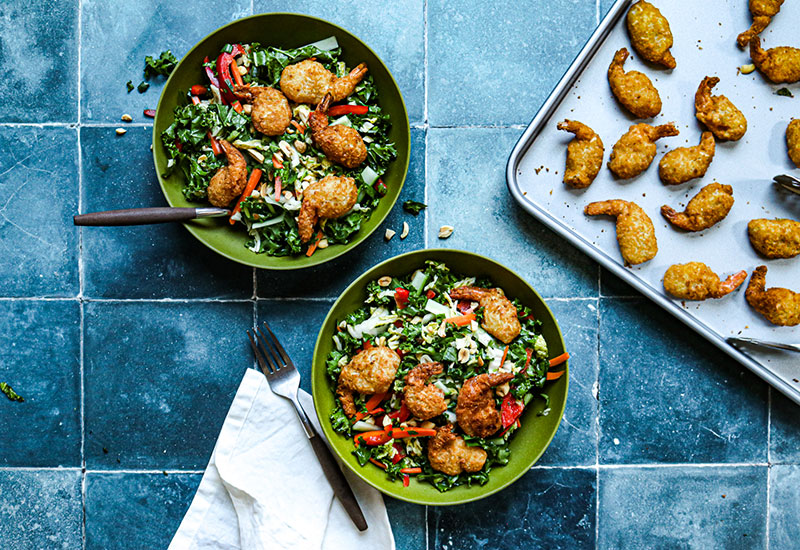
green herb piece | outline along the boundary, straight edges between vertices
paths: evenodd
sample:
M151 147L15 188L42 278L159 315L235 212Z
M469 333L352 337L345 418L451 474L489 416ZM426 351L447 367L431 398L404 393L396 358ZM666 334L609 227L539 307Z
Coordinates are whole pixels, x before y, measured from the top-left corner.
M150 84L144 81L142 81L137 87L137 89L140 94L145 92L150 86Z
M416 216L424 209L428 206L425 204L420 202L408 200L403 203L403 209L412 214Z
M150 78L157 75L165 76L169 76L176 66L178 61L169 49L161 53L159 58L155 59L151 56L146 56L145 61L144 74L145 78Z
M23 402L24 398L16 393L11 387L11 386L4 382L0 382L0 389L6 396L9 400L14 401Z
M784 87L777 90L776 90L775 94L780 96L787 97L794 97L792 93L788 88Z
M128 94L129 93L134 89L134 86L131 80L129 80L126 84Z

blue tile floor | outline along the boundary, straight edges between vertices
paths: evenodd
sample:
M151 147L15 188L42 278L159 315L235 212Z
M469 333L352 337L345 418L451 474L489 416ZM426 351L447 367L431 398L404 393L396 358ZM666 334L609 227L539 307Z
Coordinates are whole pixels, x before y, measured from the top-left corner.
M610 0L525 0L516 3L428 0L335 0L198 2L193 10L166 0L68 0L54 4L37 0L5 0L0 8L0 251L0 377L26 398L23 403L0 398L0 547L10 550L165 548L189 505L242 372L253 363L241 331L261 319L269 319L302 370L304 388L317 330L334 299L352 279L379 260L422 247L464 248L491 256L523 275L540 291L558 316L572 359L568 406L558 434L539 463L512 487L487 500L456 507L430 509L387 498L387 506L400 550L511 549L791 549L800 541L800 419L797 407L770 389L517 208L505 189L505 161L516 140L610 4ZM412 161L401 199L421 200L431 206L416 218L397 208L362 247L323 268L291 273L258 272L216 258L180 227L74 228L69 217L77 212L162 204L149 149L153 127L141 109L155 107L164 81L156 78L146 93L126 93L125 81L140 82L142 58L170 47L179 56L214 28L247 14L288 9L329 19L362 37L388 64L403 91L412 124ZM411 227L408 239L384 242L384 228L400 230L404 221ZM124 112L135 117L124 137L114 134ZM446 223L456 228L449 240L438 239L438 228Z

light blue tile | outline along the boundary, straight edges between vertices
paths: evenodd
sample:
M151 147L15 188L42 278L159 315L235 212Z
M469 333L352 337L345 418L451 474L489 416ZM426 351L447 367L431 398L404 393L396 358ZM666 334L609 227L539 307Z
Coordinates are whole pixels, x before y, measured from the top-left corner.
M4 0L0 6L0 96L4 100L0 112L0 122L73 122L77 121L78 13L78 0L55 2L44 0Z
M401 501L384 495L384 499L392 528L397 550L420 550L426 548L426 507Z
M86 477L86 550L126 550L132 547L146 549L167 548L193 498L202 476L197 474L171 473L167 475L159 473L125 473L90 473Z
M200 0L192 3L190 8L185 4L163 0L143 0L135 2L94 0L84 0L82 4L81 117L83 122L118 122L123 113L128 113L137 121L149 120L142 116L143 109L156 108L165 79L161 77L151 78L150 87L143 95L135 90L128 94L125 83L131 79L135 87L143 80L144 59L147 54L156 57L164 50L171 49L178 59L209 33L231 21L250 14L250 2L246 0L234 0L222 3L211 0Z
M601 469L599 489L598 550L616 550L621 548L703 550L715 549L736 550L752 550L766 547L766 467L746 466L717 466L713 467L625 468Z
M252 326L253 306L249 303L88 302L85 307L85 453L87 467L91 469L136 468L175 469L201 469L206 466L227 411L246 368L252 365L252 355L244 331Z
M800 498L800 466L793 465L789 466L772 466L770 473L770 497L769 508L770 534L769 549L774 550L782 550L792 548L796 548L800 539Z
M358 37L382 59L399 85L412 124L424 122L424 17L423 0L397 0L390 2L375 0L339 0L333 10L331 3L324 0L304 0L292 2L290 10L285 3L274 0L254 0L255 13L289 11L318 17L340 26Z
M599 387L600 409L600 463L741 463L766 461L767 423L767 396L766 385L706 341L649 302L638 299L602 299L600 315L600 376Z
M469 0L430 0L428 4L428 101L429 121L432 126L528 124L596 27L595 4L584 0L529 0L521 2L473 2Z
M773 388L772 393L772 401L770 443L770 458L772 463L787 463L800 464L800 407Z
M493 258L519 273L544 297L571 297L598 296L597 267L595 263L535 220L513 201L507 189L505 175L507 157L521 132L508 129L435 129L429 130L428 147L428 246L463 249ZM447 239L438 239L439 227L450 224L456 231Z
M0 301L0 382L6 382L23 398L24 402L13 402L0 395L0 422L4 434L0 454L0 466L34 467L81 466L80 385L80 314L78 301Z
M81 470L8 470L0 472L0 533L2 533L2 546L4 550L74 550L82 547Z
M83 227L84 296L93 297L128 298L249 298L253 293L253 269L224 259L203 245L178 223L130 227ZM117 136L112 127L81 129L83 180L83 211L88 212L148 206L167 206L157 180L149 147L152 140L152 128L130 127L124 136Z
M0 296L76 296L78 292L78 230L72 226L72 216L77 213L78 191L77 131L69 128L3 127L0 131L0 230L0 250L2 254L0 265Z

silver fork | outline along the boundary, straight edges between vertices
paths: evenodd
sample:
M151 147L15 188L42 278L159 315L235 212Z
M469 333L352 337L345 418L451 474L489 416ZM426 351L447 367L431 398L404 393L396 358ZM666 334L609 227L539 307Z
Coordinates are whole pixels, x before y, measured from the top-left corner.
M316 432L298 398L300 375L294 364L265 321L263 325L269 338L256 326L256 340L250 332L246 331L258 363L266 377L272 392L291 401L312 447L333 490L351 519L360 531L366 530L368 526L362 511L345 477L323 439Z
M784 189L793 193L800 195L800 179L785 174L783 175L779 175L774 177L775 183Z

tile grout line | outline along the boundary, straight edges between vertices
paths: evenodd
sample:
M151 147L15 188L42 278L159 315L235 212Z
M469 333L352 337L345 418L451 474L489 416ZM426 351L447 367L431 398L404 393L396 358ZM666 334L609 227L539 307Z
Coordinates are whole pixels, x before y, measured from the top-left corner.
M104 303L237 303L244 303L269 301L288 302L295 301L318 302L331 302L336 300L338 296L316 297L264 297L252 296L248 298L129 298L86 297L83 293L75 296L59 297L24 296L8 297L0 297L0 302L14 302L18 301L31 302L57 302ZM558 297L551 296L542 298L549 302L589 302L598 300L598 297ZM609 299L608 296L601 299Z
M766 488L766 511L765 518L766 526L765 530L766 548L769 550L770 548L771 493L771 426L772 404L772 387L767 385L768 394L767 405L767 447L766 451L767 463Z
M600 474L599 451L600 429L600 402L599 397L600 388L599 384L600 378L600 369L601 365L600 356L601 320L601 296L600 283L602 268L598 263L598 296L596 304L597 342L596 340L597 360L597 368L594 388L596 392L595 443L595 481L596 485L595 506L595 549L599 548L600 501Z
M428 62L428 0L423 0L423 127L424 134L423 139L424 148L423 161L424 165L423 174L424 181L423 190L423 203L428 206L428 161L429 139L428 94L429 79ZM428 208L425 208L423 222L423 249L429 248L429 236L428 232L429 224L429 215ZM429 517L430 507L425 505L425 546L426 550L431 550Z
M601 0L596 0L595 5L595 13L596 25L599 25L600 23Z
M78 293L79 315L79 351L80 399L79 404L81 441L80 445L81 467L81 545L85 550L86 544L86 480L85 433L85 352L84 347L85 325L85 308L83 300L84 284L83 243L83 228L79 228L78 235L78 269L79 289ZM78 213L83 212L83 169L81 124L82 112L81 78L82 38L82 24L83 0L78 0L77 25L77 90L76 94L77 102L77 114L76 135L78 179Z

